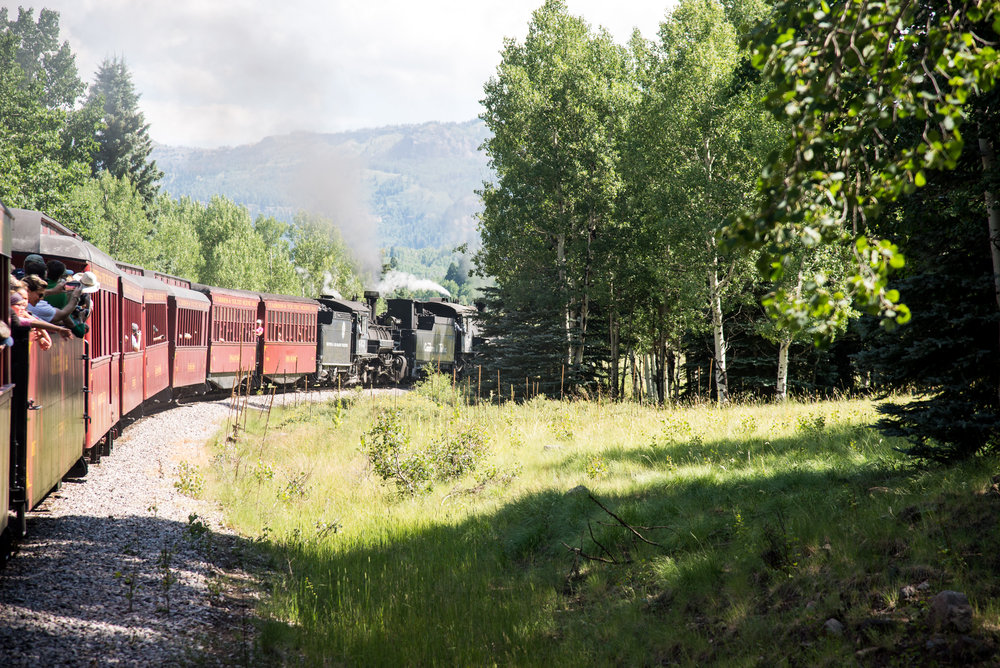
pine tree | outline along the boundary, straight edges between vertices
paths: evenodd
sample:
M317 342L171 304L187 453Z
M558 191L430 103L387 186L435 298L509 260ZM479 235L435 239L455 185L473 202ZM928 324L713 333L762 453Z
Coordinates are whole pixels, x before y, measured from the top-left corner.
M98 133L98 150L91 165L94 175L107 170L114 176L131 180L149 208L155 200L163 174L150 157L153 147L143 113L138 109L139 96L136 92L124 59L114 58L103 62L89 93L87 105L103 108L102 118L106 127Z

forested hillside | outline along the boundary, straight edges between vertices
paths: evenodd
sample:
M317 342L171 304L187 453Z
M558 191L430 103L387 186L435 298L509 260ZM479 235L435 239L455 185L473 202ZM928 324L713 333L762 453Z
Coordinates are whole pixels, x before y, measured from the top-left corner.
M156 146L152 155L164 173L162 188L173 197L188 196L204 203L218 193L246 206L254 216L261 214L290 222L296 211L305 207L336 222L350 242L353 234L370 236L373 225L377 233L376 248L403 247L413 248L452 247L477 239L475 216L481 205L475 192L489 176L486 157L479 149L488 132L481 120L462 123L436 123L378 128L333 134L301 133L270 137L252 145L208 149Z

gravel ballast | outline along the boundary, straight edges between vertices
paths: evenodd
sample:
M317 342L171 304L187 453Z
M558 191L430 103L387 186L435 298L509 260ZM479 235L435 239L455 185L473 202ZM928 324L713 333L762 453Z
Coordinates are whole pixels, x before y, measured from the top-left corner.
M79 480L68 480L28 515L28 535L20 541L0 577L0 666L54 666L253 665L253 607L260 590L259 578L251 575L254 552L246 541L225 528L219 508L182 494L175 485L183 476L184 465L201 465L210 459L204 444L230 416L229 401L184 405L142 419L129 426L115 443L113 452Z

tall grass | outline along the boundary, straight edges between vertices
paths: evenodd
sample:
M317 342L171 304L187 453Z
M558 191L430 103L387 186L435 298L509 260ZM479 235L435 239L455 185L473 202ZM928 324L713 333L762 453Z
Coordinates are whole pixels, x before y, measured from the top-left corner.
M654 408L629 404L561 402L540 398L518 405L469 406L440 378L403 397L350 396L343 402L275 410L265 438L260 415L236 441L219 440L207 491L225 505L235 528L259 539L275 558L277 580L263 605L265 646L282 663L393 665L681 664L778 665L789 663L841 665L860 649L902 661L927 658L920 630L928 597L942 589L962 589L976 604L978 647L994 647L998 616L994 578L1000 494L986 494L997 461L982 459L949 469L917 469L868 425L875 415L871 401ZM375 475L359 444L382 410L400 408L412 450L428 452L441 436L472 425L488 435L489 452L472 472L411 496ZM842 637L823 635L823 623L834 616L849 629ZM925 583L918 596L900 599L900 587Z

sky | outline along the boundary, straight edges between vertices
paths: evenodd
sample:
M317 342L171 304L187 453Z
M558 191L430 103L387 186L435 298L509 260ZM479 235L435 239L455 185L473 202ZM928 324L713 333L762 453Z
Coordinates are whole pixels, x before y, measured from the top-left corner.
M80 77L89 85L103 59L124 58L133 79L153 141L166 145L210 148L254 143L268 136L298 131L335 132L388 125L469 121L480 115L484 83L496 73L505 36L523 42L532 13L544 0L250 0L45 0L40 4L21 4L60 12L61 33L75 54ZM646 38L653 38L671 0L566 0L570 12L608 30L618 43L625 44L636 27Z

